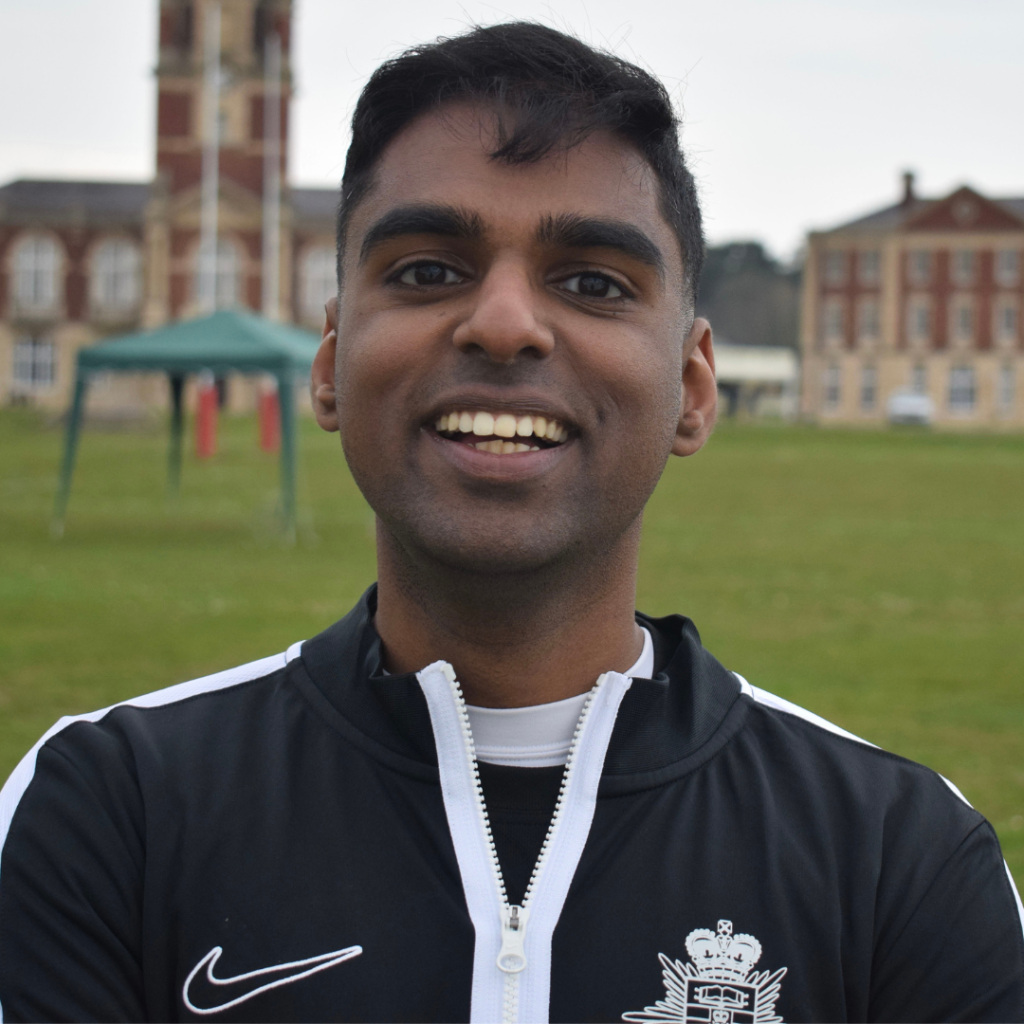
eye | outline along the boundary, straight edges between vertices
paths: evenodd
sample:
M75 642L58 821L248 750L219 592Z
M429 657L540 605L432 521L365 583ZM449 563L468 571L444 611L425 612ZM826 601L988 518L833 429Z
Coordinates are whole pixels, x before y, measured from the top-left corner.
M622 288L606 275L594 272L582 272L565 279L560 284L565 290L587 298L606 299L616 299L626 297L626 293Z
M420 262L407 266L393 279L404 285L424 287L459 284L465 279L453 270L441 263L429 262Z

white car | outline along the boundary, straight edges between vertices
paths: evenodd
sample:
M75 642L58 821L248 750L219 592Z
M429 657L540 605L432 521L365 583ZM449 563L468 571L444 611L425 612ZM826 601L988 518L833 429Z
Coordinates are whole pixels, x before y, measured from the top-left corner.
M897 391L890 396L887 407L888 420L894 424L906 424L931 425L936 410L933 401L929 396L915 392L905 391Z

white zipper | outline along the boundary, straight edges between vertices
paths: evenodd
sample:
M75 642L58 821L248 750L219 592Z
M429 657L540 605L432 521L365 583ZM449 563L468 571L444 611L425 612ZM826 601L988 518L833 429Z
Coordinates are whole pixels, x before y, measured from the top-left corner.
M604 755L620 702L632 680L617 673L603 673L587 697L572 739L552 820L531 875L521 906L509 904L482 790L467 706L453 669L441 661L418 673L430 710L437 746L446 810L477 935L477 959L481 952L481 930L497 909L501 945L493 962L504 977L500 999L502 1024L518 1024L524 972L548 971L548 977L536 978L530 1003L530 1018L547 1020L550 962L550 938L590 827ZM596 705L601 704L603 725L588 747L586 791L580 807L573 807L574 821L568 843L554 844L570 809L569 796L587 723ZM539 947L541 964L531 965L526 951L527 928L545 869L555 851L559 850L559 878L548 888L541 927L546 944ZM487 965L474 963L473 1020L488 1018L497 1008L489 997L493 991L483 975ZM459 772L446 754L454 744L456 730L461 735L461 761L469 773ZM491 883L491 899L482 893L480 856L484 851ZM476 837L467 833L468 802L472 803ZM450 692L451 702L441 700L442 687ZM611 691L598 700L610 681Z
M525 941L531 901L536 884L547 861L553 838L562 818L568 785L573 769L578 744L596 692L607 676L602 675L588 695L580 714L569 750L552 819L524 894L522 906L509 903L480 779L468 709L459 683L453 674L449 681L459 717L464 745L472 767L473 789L479 815L486 836L492 871L501 903L501 925L502 945L496 961L497 966L505 975L503 1008L503 1024L518 1024L518 995L520 974L527 966Z

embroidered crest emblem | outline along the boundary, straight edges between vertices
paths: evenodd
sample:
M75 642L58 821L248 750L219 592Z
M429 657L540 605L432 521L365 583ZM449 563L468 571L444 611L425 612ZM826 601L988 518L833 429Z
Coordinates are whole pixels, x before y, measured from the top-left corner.
M666 993L664 998L641 1011L624 1013L622 1020L652 1024L780 1024L783 1019L775 1014L775 1005L787 967L783 967L773 972L752 970L763 952L760 942L749 934L734 934L731 920L718 920L717 933L707 929L696 929L687 936L685 945L692 962L684 963L659 953Z

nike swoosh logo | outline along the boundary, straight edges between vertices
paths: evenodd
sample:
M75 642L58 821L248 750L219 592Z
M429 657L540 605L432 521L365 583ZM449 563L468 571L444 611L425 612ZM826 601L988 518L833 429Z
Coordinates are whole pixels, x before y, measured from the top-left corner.
M215 946L199 961L186 978L182 991L184 1005L192 1012L199 1015L208 1015L218 1013L239 1005L266 991L299 981L362 954L363 947L357 945L303 960L263 968L228 978L219 978L214 975L214 969L223 952L222 946ZM194 1005L189 997L189 990L195 978L204 967L207 980L215 986L226 986L288 971L295 972L260 985L229 1001L213 1007L201 1008Z

